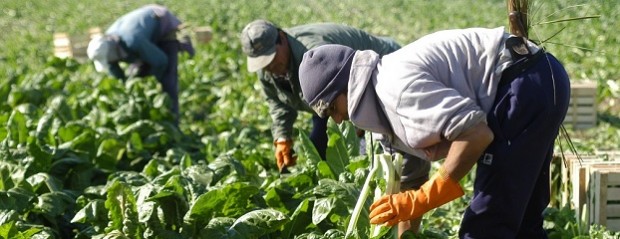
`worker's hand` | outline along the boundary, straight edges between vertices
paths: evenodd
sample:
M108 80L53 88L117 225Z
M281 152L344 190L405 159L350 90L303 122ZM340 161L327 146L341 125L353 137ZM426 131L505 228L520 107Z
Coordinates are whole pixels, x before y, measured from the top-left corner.
M194 57L195 53L195 50L192 43L191 39L188 35L184 35L179 41L179 47L180 51L184 51L188 53L190 59Z
M453 180L444 171L442 167L438 172L418 190L410 190L397 194L385 195L371 205L369 217L372 224L385 224L389 226L393 226L399 222L420 218L423 214L432 209L438 207L465 194L459 184Z
M276 161L279 171L281 171L285 168L290 166L294 166L296 163L297 157L293 154L292 145L293 144L292 140L288 139L279 139L274 142L276 149L275 153Z
M130 64L127 71L127 75L131 78L136 77L145 77L149 75L150 71L150 66L146 63L139 60Z

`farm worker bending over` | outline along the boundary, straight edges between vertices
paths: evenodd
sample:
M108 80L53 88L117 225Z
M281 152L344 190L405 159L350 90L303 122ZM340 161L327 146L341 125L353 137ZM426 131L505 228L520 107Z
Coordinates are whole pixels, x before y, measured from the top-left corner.
M178 77L177 73L178 53L181 50L187 51L193 57L194 50L190 41L179 42L175 34L182 22L163 6L153 4L144 6L128 13L116 20L106 31L104 36L92 39L87 49L88 56L94 63L96 70L100 72L108 72L116 78L124 80L128 78L124 71L120 66L119 61L130 63L128 71L128 77L153 75L162 85L163 90L172 98L172 110L178 122Z
M570 89L568 76L562 65L555 57L523 38L513 37L501 28L489 29L473 28L440 31L421 38L393 53L382 57L373 51L357 51L346 46L334 45L321 46L305 53L299 71L304 100L320 115L330 116L338 123L348 119L359 128L386 135L393 147L430 160L445 159L437 172L419 189L384 196L371 205L370 223L393 225L399 222L421 217L424 213L464 195L459 182L477 163L473 198L464 215L459 232L460 238L546 238L542 213L548 204L550 196L549 167L555 139L567 111Z
M358 50L371 49L381 55L390 53L400 48L399 44L392 39L373 36L364 31L347 26L329 23L310 24L298 26L283 30L267 20L256 20L245 26L240 36L243 51L247 56L247 63L249 72L257 72L269 105L270 113L273 121L272 130L276 152L277 166L281 169L296 164L296 159L290 154L292 145L293 125L300 110L312 113L311 109L302 99L302 93L299 85L298 70L303 54L308 50L321 45L330 44L342 44ZM320 156L325 159L327 144L327 120L314 115L312 116L313 127L310 138Z

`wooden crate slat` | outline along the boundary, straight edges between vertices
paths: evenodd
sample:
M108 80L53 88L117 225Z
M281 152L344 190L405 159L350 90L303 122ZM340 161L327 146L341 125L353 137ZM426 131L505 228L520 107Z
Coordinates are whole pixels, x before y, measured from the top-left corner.
M620 173L612 173L614 174L609 174L608 179L608 186L613 187L619 187L620 189Z
M597 117L596 115L587 115L575 114L573 115L566 115L565 120L565 122L580 123L594 123Z
M590 216L591 222L602 225L606 225L607 217L606 213L607 203L607 174L604 172L594 171L591 176L591 185L590 189L593 190L591 200L592 204L590 205L591 211Z
M596 115L596 113L597 113L595 108L587 107L580 107L576 108L568 108L567 114L568 115L566 116L575 114L582 115L592 115L592 114Z
M617 232L620 231L620 219L615 219L615 218L613 219L608 219L607 222L606 226L608 230Z
M613 187L609 187L609 184L607 187L607 201L619 201L620 199L620 188ZM609 177L614 174L608 174L607 181L608 179L607 183L609 183Z
M572 83L571 86L571 95L578 96L584 96L592 95L592 93L596 93L596 88L597 86L595 82L591 81L588 82L583 84L578 84Z
M608 204L606 209L608 218L608 221L610 217L615 218L616 218L620 219L620 204Z
M596 103L596 99L594 97L588 96L574 96L574 98L572 98L569 100L569 104L573 105L582 106L592 106ZM573 110L572 108L571 110Z

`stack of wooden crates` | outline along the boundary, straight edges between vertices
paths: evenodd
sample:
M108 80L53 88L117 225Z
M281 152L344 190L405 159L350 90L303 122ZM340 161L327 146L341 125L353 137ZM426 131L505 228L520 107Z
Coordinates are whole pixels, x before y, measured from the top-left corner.
M571 205L576 213L577 221L586 222L587 225L596 224L602 225L613 231L620 231L620 151L600 151L592 155L585 155L578 157L575 155L564 155L566 164L562 172L562 180L565 185L571 185L570 197ZM568 200L568 192L564 192L562 196L563 200Z

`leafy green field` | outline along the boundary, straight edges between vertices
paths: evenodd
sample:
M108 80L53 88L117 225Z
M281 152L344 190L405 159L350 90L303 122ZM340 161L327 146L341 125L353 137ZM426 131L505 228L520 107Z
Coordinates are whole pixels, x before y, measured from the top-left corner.
M428 33L447 28L507 26L505 1L442 0L430 1L397 0L380 2L367 0L266 1L192 0L157 1L167 6L190 27L209 26L213 28L213 41L198 46L195 58L181 56L179 68L181 118L179 128L174 127L168 109L169 100L154 78L132 80L125 83L95 72L94 66L70 59L65 60L52 57L52 36L56 31L84 35L91 26L105 28L120 15L149 2L141 1L48 0L44 1L5 0L0 2L0 99L0 238L342 238L369 167L369 158L357 154L357 140L350 125L330 125L328 160L320 162L306 136L310 123L309 114L302 114L297 123L300 127L296 148L301 158L290 177L282 177L277 173L271 141L270 118L256 76L247 72L238 37L245 24L257 18L269 19L283 28L313 22L337 22L364 29L374 34L392 36L403 45ZM598 127L584 131L569 130L578 149L584 153L599 149L616 151L620 142L620 88L620 36L613 31L619 28L620 7L615 1L533 0L531 37L537 40L552 38L543 45L565 64L573 81L592 80L598 82L599 118ZM455 238L458 231L461 215L470 196L469 195L426 214L421 233L417 238ZM552 238L608 238L614 234L601 227L592 227L588 232L573 217L572 211L552 201L545 224ZM368 238L368 212L364 210L355 235L360 238ZM595 15L594 19L543 24L539 23ZM467 192L472 192L472 176L461 181ZM553 175L560 173L556 166Z

